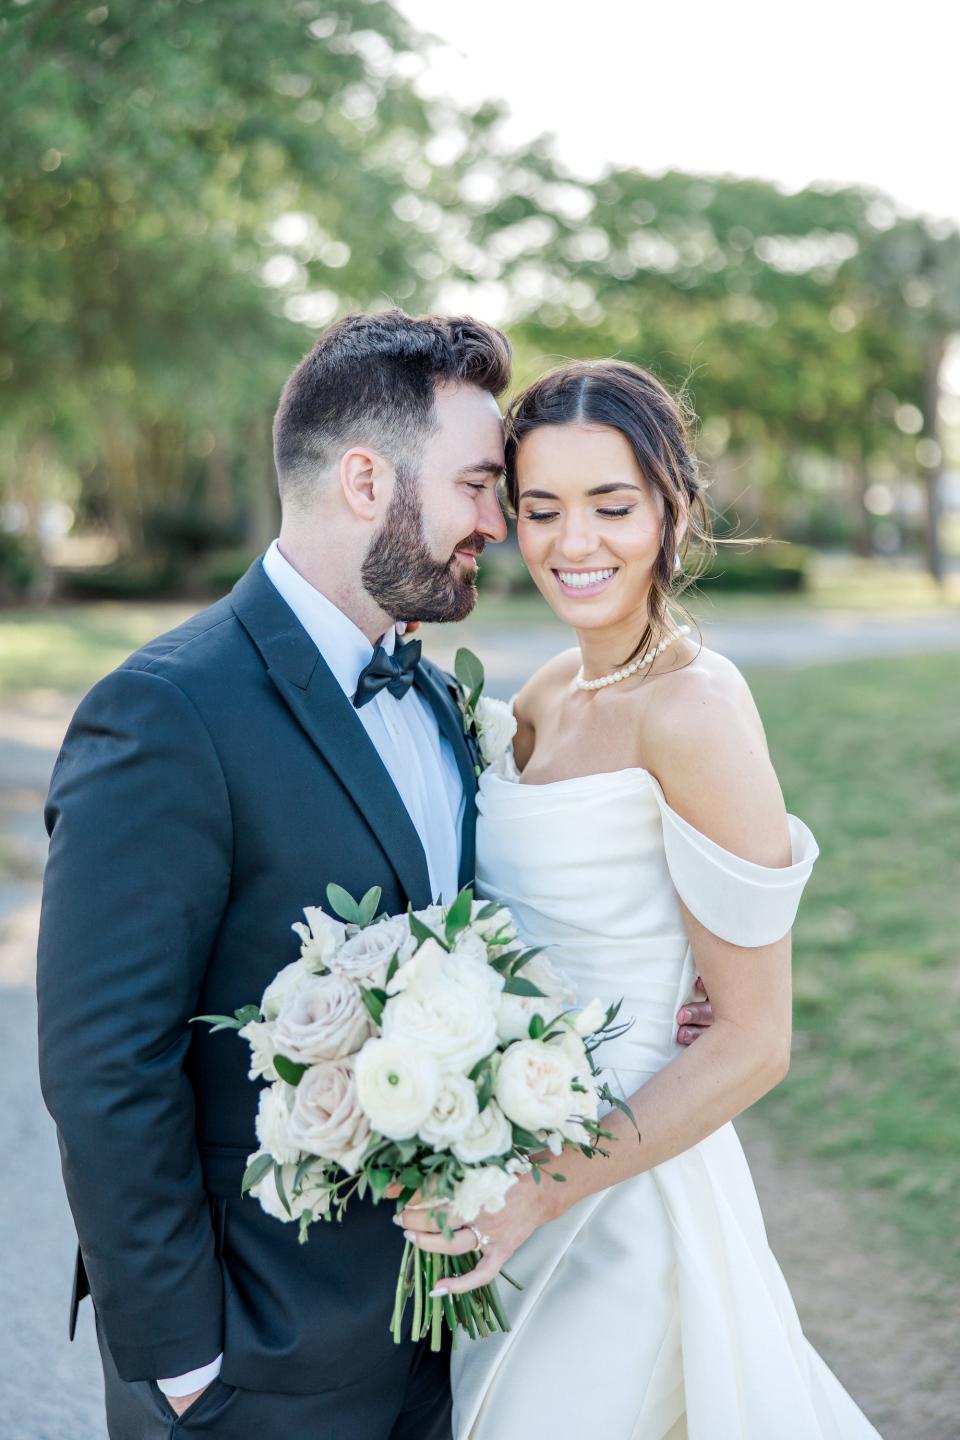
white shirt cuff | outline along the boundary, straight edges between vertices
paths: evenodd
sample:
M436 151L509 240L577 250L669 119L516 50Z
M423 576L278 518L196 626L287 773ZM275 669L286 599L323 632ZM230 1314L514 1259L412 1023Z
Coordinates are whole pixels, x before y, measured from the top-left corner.
M181 1398L205 1387L219 1374L223 1357L221 1353L210 1363L181 1375L157 1380L158 1387L165 1395L175 1398Z

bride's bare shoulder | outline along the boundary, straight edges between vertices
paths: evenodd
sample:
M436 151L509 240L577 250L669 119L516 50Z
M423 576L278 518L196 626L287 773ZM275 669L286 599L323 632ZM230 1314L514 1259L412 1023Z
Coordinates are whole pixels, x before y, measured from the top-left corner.
M529 725L535 729L537 715L545 704L552 703L561 692L568 687L579 670L581 659L579 647L572 647L557 655L540 667L524 684L514 700L514 710L519 723Z
M713 763L721 763L743 747L766 754L766 743L762 723L747 681L734 663L719 653L702 646L687 661L664 673L653 676L643 720L644 743L650 752L650 759L668 766L675 756L682 756L685 767L690 765L692 755L698 753Z

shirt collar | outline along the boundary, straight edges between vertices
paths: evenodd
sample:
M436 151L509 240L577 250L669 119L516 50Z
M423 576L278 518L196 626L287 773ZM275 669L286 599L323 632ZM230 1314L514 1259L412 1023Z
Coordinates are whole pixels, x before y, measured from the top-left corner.
M316 645L344 693L351 698L356 690L359 674L372 658L374 647L360 629L330 600L305 579L279 551L278 541L274 540L263 557L262 564L267 576ZM379 642L388 654L394 653L397 631L391 626Z

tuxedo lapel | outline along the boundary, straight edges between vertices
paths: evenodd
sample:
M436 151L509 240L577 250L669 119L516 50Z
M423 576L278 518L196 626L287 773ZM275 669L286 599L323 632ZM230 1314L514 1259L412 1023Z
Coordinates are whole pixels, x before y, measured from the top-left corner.
M414 685L427 701L437 720L441 732L451 745L463 785L465 800L461 837L461 854L458 883L460 887L475 884L475 847L477 778L473 759L465 739L462 714L453 691L433 666L422 661L415 673Z
M378 840L415 909L432 901L428 869L422 843L394 784L355 711L313 641L267 577L258 558L234 588L230 598L233 609L263 657L271 680L306 734L327 761Z

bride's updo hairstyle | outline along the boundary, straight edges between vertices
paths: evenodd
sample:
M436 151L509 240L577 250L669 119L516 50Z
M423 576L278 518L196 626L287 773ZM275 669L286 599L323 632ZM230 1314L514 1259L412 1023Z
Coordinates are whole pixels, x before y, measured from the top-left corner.
M534 430L545 425L594 424L616 429L630 444L638 467L657 497L662 517L661 545L653 566L645 629L627 663L659 639L668 627L669 605L696 578L684 563L692 540L701 563L715 549L702 481L689 439L696 419L683 397L674 398L652 374L627 361L609 360L568 362L539 378L512 401L506 417L505 483L508 501L515 515L518 507L517 461L520 444ZM682 540L677 540L679 524L685 517L686 527Z

